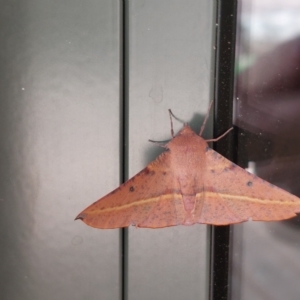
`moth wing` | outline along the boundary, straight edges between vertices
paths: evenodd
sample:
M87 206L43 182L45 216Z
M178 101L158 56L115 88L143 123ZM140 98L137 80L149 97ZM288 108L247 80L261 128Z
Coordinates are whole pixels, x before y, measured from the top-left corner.
M249 220L266 221L276 221L290 218L296 216L300 211L300 199L297 197L246 171L225 158L213 150L208 148L206 152L206 169L204 177L204 201L201 213L198 219L198 223L203 223L217 225L224 225L242 222Z
M150 163L147 167L116 189L88 207L75 218L80 219L88 225L97 228L119 228L134 225L138 227L144 227L155 228L171 226L181 223L184 218L184 213L182 203L182 198L178 181L174 179L170 165L170 152L163 152L157 159Z

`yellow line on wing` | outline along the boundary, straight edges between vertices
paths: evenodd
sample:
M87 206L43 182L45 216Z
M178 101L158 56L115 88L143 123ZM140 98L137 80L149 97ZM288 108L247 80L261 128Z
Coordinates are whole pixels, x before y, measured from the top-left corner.
M118 206L110 207L104 209L96 210L88 213L91 214L105 213L109 212L114 211L127 209L134 206L138 206L146 204L149 204L153 202L158 202L159 198L161 200L176 199L174 198L182 199L182 195L180 194L165 194L167 195L163 195L156 197L145 199L136 200L135 202L130 203Z
M215 197L230 200L235 200L253 202L257 203L266 204L271 203L269 204L286 205L294 205L299 206L299 203L291 201L286 201L272 200L256 198L247 196L237 195L233 195L221 193L212 192L204 191L205 192L196 194L196 198L200 197L201 198L205 197L205 199L213 198ZM146 199L141 199L134 202L118 206L112 207L91 211L90 210L89 214L94 214L105 213L113 211L118 211L127 209L135 206L139 206L154 203L159 201L157 200L162 200L177 199L175 198L182 200L182 194L168 194Z
M217 197L215 196L220 197L224 199L232 200L236 200L254 202L264 204L270 203L272 204L287 205L296 204L294 205L299 205L299 203L291 201L285 201L273 200L256 198L247 196L237 195L226 194L213 192L205 192L205 197L210 198ZM197 194L197 196L200 195L202 194Z

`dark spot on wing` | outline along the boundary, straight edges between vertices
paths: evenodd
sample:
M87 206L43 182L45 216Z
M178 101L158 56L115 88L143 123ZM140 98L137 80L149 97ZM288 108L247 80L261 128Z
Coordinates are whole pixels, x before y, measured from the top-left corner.
M122 188L119 187L109 193L108 195L110 195L114 194L120 190ZM95 204L97 201L94 202L94 203Z
M208 146L207 146L205 150L206 152L212 149Z
M253 184L251 181L248 181L247 184L250 188Z
M210 186L206 186L208 187L205 187L204 192L206 191L209 192L213 192L216 190L212 187Z
M231 171L238 166L233 163L231 163L229 167L225 167L224 170L224 172Z
M166 175L168 173L164 171L164 172L161 173L164 175Z
M229 168L231 170L237 167L237 165L233 163L232 162Z
M215 170L213 169L211 169L211 173L215 173Z
M132 192L135 190L133 186L130 186L129 191Z
M145 174L148 175L153 176L155 173L155 171L151 170L147 167L146 169L145 167Z

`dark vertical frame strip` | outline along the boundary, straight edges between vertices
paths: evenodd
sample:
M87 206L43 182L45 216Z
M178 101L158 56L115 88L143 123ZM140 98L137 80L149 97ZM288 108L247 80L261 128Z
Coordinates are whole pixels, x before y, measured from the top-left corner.
M120 48L120 80L121 84L120 103L120 131L121 135L120 140L120 153L121 157L120 176L120 180L123 184L128 178L128 109L129 111L128 102L129 68L129 59L128 44L129 40L128 35L128 0L120 0ZM121 248L121 269L120 273L121 291L121 300L126 300L128 293L128 284L127 280L128 276L128 231L127 227L120 230Z
M235 49L236 29L237 7L237 0L217 0L216 37L216 54L215 77L215 85L214 89L215 93L214 128L214 137L219 136L232 126L233 97L234 95L234 69ZM211 231L211 263L210 268L211 272L210 277L210 300L225 300L230 299L229 292L229 275L230 263L229 265L230 226L212 226ZM233 152L231 134L230 134L214 144L214 149L224 156L232 160Z

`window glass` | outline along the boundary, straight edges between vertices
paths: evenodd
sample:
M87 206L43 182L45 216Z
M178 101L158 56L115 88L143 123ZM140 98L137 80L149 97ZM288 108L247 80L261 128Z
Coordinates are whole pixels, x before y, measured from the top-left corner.
M239 3L237 48L236 55L236 86L234 124L238 127L238 161L241 165L262 178L300 197L300 38L300 0L263 0L243 0ZM299 299L300 291L299 277L300 273L300 263L299 259L300 251L300 218L295 218L287 221L275 222L249 222L233 226L232 277L232 299Z

